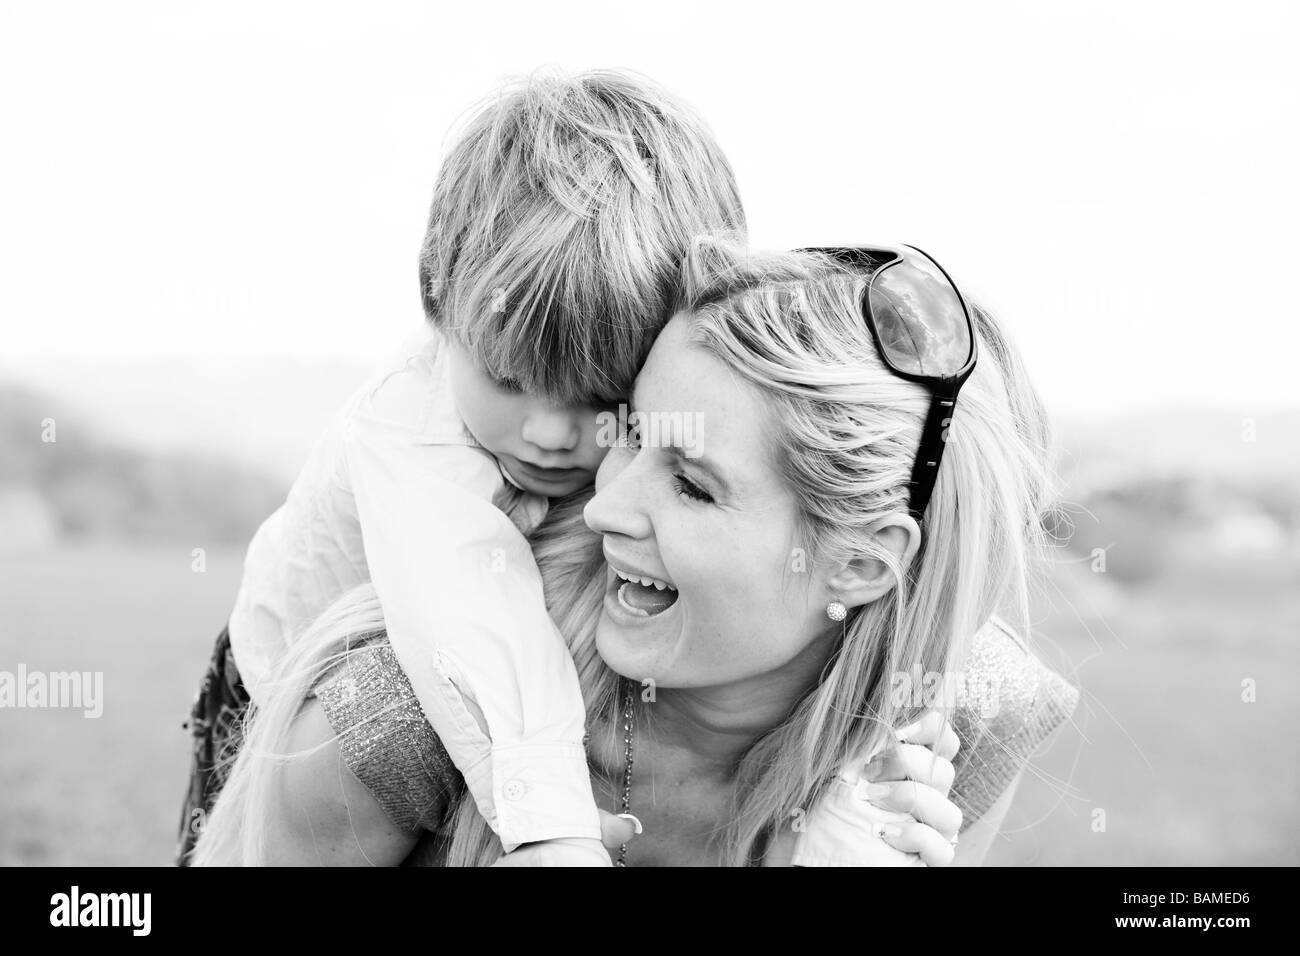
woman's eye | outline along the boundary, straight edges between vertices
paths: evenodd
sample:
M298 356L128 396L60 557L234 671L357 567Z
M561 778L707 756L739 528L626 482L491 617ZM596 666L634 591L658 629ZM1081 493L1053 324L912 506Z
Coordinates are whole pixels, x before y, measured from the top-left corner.
M703 503L710 503L714 500L709 493L693 482L684 473L678 473L673 476L678 494Z
M497 380L497 385L501 390L513 393L519 393L524 390L518 380L513 378L503 378Z

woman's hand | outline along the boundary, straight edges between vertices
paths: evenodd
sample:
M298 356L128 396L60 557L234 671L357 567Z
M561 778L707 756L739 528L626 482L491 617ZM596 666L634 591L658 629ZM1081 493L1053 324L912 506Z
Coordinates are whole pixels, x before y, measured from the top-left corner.
M960 747L958 737L942 714L932 710L915 723L897 732L900 743L892 755L877 757L867 764L862 773L866 785L858 784L864 796L879 808L908 814L912 819L883 827L882 838L896 849L917 854L927 866L945 866L952 863L963 813L947 798L956 775L952 762Z
M866 764L852 763L843 770L823 800L794 828L799 831L793 855L793 865L850 865L863 866L912 865L947 866L953 861L955 839L962 823L962 813L947 797L954 778L953 760L960 742L941 714L933 711L914 724L895 733L900 742L888 757L878 757Z

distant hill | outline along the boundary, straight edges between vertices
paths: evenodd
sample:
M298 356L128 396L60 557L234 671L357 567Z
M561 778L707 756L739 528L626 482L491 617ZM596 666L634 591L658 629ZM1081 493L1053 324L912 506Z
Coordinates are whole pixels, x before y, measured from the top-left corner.
M1066 454L1061 468L1086 494L1115 482L1124 482L1136 474L1160 479L1192 475L1241 483L1265 483L1281 481L1300 486L1300 410L1236 411L1208 408L1136 409L1126 416L1060 423L1059 433Z
M246 542L261 521L283 501L288 485L249 465L218 456L182 451L147 450L106 436L91 414L74 403L13 384L0 384L0 547L12 548L69 538L112 538L122 540L181 540L198 546Z
M1062 429L1064 497L1074 522L1068 550L1075 555L1094 556L1098 548L1106 551L1106 571L1114 579L1132 582L1194 565L1300 558L1300 413L1279 411L1249 417L1224 411L1192 409L1175 411L1138 410L1124 418L1069 424Z
M227 460L291 482L301 468L311 446L352 393L373 374L373 363L268 359L198 361L193 359L88 361L53 359L6 364L0 359L0 380L71 403L86 427L142 450L192 452Z
M0 536L38 540L66 535L197 538L242 543L281 500L316 438L353 391L375 370L369 363L254 358L246 360L43 361L8 366L0 377L12 384L0 390ZM1190 558L1290 553L1300 540L1300 411L1248 412L1223 397L1219 408L1136 408L1124 416L1059 422L1064 496L1076 518L1070 553L1085 556L1113 545L1113 575L1133 579ZM40 442L42 420L56 419L57 443Z

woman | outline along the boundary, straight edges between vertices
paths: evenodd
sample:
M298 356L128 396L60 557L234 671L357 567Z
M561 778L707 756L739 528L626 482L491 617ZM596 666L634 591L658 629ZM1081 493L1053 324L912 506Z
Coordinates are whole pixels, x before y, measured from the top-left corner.
M901 676L976 674L985 699L964 702L954 719L966 739L954 799L966 815L961 854L978 863L1005 809L1020 765L1076 703L1075 690L1036 663L995 615L1027 616L1026 582L1051 489L1043 412L1009 343L986 314L969 309L977 359L956 404L885 364L910 295L925 313L954 291L930 260L906 250L896 262L893 319L881 260L796 252L759 258L725 241L700 242L684 267L683 306L658 338L637 381L633 405L643 422L693 423L689 448L675 426L610 450L583 514L594 536L576 527L579 501L559 508L535 547L553 613L572 646L587 702L592 785L604 810L631 810L646 826L623 854L629 865L803 862L792 823L835 803L837 775L859 754L887 751L904 764L918 755L888 734L937 703L898 693ZM456 782L382 639L382 614L364 591L338 606L296 647L273 703L259 713L197 849L197 862L322 860L486 864L500 858L500 846ZM930 778L907 808L920 819L941 815L946 781ZM846 828L843 851L803 848L807 863L852 861L852 836ZM935 827L918 827L906 851L934 855ZM375 776L371 769L396 753L411 754L406 773ZM300 795L322 793L321 780L338 780L332 797L301 807Z

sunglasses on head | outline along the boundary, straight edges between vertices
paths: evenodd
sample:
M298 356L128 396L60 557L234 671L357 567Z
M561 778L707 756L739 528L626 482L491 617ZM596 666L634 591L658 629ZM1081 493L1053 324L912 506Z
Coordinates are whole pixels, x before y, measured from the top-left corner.
M976 365L976 339L971 309L946 272L933 258L914 246L883 246L806 248L798 251L823 254L842 264L869 272L868 284L862 295L862 312L883 362L896 376L926 386L931 398L910 482L909 509L918 522L922 521L935 485L957 396Z

